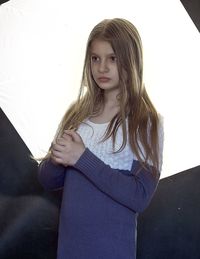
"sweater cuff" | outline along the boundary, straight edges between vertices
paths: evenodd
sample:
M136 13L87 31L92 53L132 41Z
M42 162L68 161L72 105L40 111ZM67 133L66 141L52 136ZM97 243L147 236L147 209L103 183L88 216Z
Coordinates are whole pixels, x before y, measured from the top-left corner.
M52 162L51 158L46 159L48 160L43 160L41 163L42 165L43 161L46 165L47 166L53 170L59 171L64 169L65 167L64 166L60 164L56 164Z
M83 172L89 172L95 170L96 170L96 168L100 169L101 168L105 165L103 161L102 161L96 156L87 148L86 148L84 152L74 166L77 169Z

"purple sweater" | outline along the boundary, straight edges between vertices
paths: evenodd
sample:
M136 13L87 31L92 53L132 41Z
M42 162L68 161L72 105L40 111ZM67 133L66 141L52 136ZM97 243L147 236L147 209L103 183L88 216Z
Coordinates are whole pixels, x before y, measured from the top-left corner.
M140 165L138 161L134 160L131 171L113 169L104 163L87 148L84 153L73 167L66 167L59 165L55 165L49 160L45 160L40 164L38 174L40 183L48 190L54 190L63 187L63 196L60 216L58 246L57 259L136 259L136 245L137 215L147 207L154 193L158 183L159 178L153 177L150 172L142 168L140 172L136 174Z

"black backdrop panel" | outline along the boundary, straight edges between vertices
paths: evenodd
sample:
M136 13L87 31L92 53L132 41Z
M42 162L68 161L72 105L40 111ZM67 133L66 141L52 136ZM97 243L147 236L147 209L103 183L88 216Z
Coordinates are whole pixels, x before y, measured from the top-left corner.
M138 223L138 259L200 259L200 166L188 170L161 180L155 195L148 209L144 213L140 215Z
M182 3L184 7L188 13L193 22L197 28L200 33L200 0L181 0Z
M9 1L10 0L0 0L0 5L5 3Z
M0 259L53 259L56 257L57 239L57 231L61 193L49 193L45 192L38 182L37 177L37 163L30 158L31 153L18 134L2 110L0 108Z

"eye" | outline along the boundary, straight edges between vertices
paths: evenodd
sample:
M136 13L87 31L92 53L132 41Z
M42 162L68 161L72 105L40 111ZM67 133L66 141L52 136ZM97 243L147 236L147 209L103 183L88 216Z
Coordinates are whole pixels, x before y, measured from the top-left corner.
M116 62L117 59L116 56L112 55L114 56L110 56L110 60L113 62Z
M99 62L100 58L94 55L91 56L91 61L94 63Z

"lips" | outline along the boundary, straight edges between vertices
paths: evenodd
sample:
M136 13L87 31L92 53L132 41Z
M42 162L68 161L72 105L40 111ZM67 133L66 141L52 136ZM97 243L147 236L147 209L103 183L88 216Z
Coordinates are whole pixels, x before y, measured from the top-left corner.
M105 82L103 83L110 81L110 78L106 77L99 77L98 80L100 82Z

